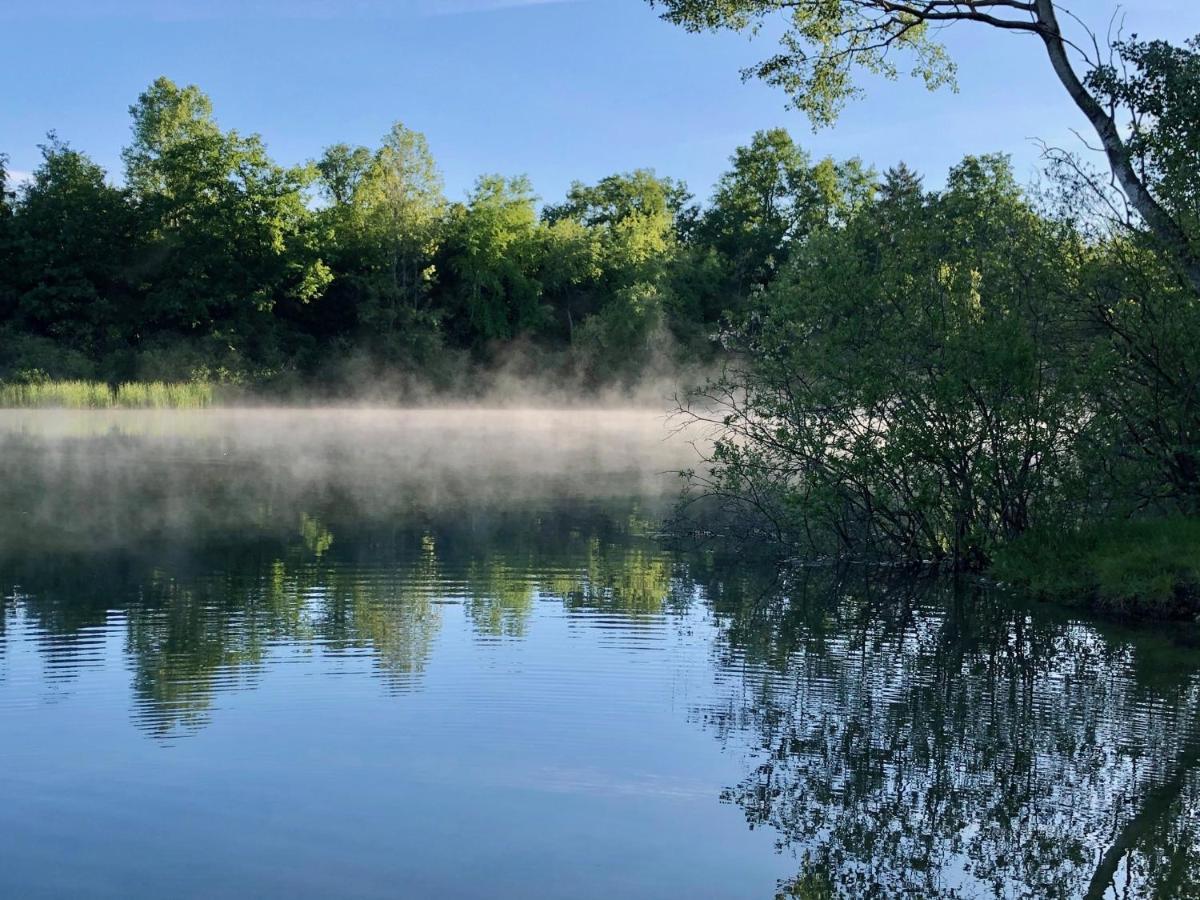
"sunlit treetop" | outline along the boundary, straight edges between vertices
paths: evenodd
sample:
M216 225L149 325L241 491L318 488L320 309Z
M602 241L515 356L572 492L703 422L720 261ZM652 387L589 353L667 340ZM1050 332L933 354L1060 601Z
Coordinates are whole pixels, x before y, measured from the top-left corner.
M831 125L846 102L862 93L854 78L856 68L892 79L905 72L919 78L931 89L955 84L955 67L942 45L931 37L930 26L943 21L970 19L1000 22L1003 11L1014 14L1012 22L1003 21L1005 27L1030 27L1032 4L1012 2L892 2L888 0L651 0L652 5L662 8L665 19L693 31L729 29L756 33L780 20L785 23L778 52L743 71L746 77L757 77L786 91L791 104L808 115L815 125Z

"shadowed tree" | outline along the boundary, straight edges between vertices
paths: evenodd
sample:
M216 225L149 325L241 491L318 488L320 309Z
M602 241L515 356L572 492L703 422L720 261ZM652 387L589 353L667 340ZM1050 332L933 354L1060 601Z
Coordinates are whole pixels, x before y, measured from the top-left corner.
M759 513L758 537L822 554L835 550L857 556L883 555L964 567L984 565L996 546L1054 515L1071 481L1075 385L1061 350L1076 283L1073 236L1068 229L1040 217L1016 185L1005 157L967 158L950 173L944 193L923 196L911 177L892 173L880 200L864 206L842 227L819 230L793 252L789 266L752 307L751 315L722 335L736 360L701 396L693 412L723 429L707 470L695 483L705 492Z
M697 239L712 246L728 264L730 280L728 290L739 296L767 285L785 262L792 246L820 227L844 220L847 213L869 196L873 174L854 159L839 163L827 158L815 164L783 128L756 132L748 146L738 147L731 159L732 168L719 179L709 208L703 213L697 228Z
M356 188L370 169L372 156L368 148L360 146L355 148L343 143L328 147L320 160L316 163L321 189L327 200L336 206L343 206L351 203Z
M96 351L122 339L127 328L136 326L129 307L130 289L126 263L132 243L131 216L124 192L105 183L105 171L84 155L52 136L42 148L43 161L21 193L21 201L11 218L4 214L0 228L11 227L11 280L20 294L13 313L24 329L74 348Z
M964 898L1191 897L1197 882L1197 797L1196 670L1166 644L1141 632L1103 631L1066 619L1012 608L1012 599L883 579L809 571L795 577L786 590L732 603L716 600L715 613L729 644L718 643L721 663L747 675L729 685L729 703L696 708L696 716L731 748L747 747L748 775L722 795L743 810L748 826L774 830L781 848L792 847L801 863L800 876L781 885L778 898ZM1170 712L1140 717L1137 711L1160 691L1171 698Z

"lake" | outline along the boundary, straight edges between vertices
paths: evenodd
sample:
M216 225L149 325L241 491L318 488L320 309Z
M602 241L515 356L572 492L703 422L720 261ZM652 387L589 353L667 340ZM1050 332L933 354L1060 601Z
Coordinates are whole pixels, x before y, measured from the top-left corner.
M782 574L709 546L662 536L680 485L675 471L696 464L696 450L657 413L632 410L0 412L0 897L322 897L355 898L1192 897L1200 896L1200 648L1194 627L1129 629L977 587L814 569Z

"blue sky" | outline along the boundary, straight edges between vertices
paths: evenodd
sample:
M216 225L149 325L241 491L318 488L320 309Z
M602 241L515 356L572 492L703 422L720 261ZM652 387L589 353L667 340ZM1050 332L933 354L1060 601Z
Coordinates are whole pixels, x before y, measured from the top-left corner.
M129 136L127 107L155 76L196 84L211 95L221 125L262 134L273 156L285 164L315 158L323 146L340 141L373 145L396 119L426 134L445 176L448 195L460 198L480 173L527 174L547 202L560 197L570 183L644 166L684 180L704 198L735 148L759 128L784 126L815 155L858 156L881 168L903 159L939 184L947 168L966 153L1009 151L1026 181L1036 176L1039 152L1031 138L1075 147L1071 129L1085 124L1055 83L1040 46L1032 39L959 25L944 36L960 64L960 93L928 93L915 81L870 83L868 99L852 105L835 128L814 133L801 115L786 109L783 94L762 84L741 82L738 69L771 52L771 41L731 34L694 36L660 21L643 0L1 0L0 14L6 33L0 64L0 147L18 174L37 166L38 146L49 128L120 176L119 152ZM1178 41L1200 32L1200 3L1195 0L1132 0L1125 10L1125 30ZM1116 4L1106 0L1078 0L1074 9L1103 30Z

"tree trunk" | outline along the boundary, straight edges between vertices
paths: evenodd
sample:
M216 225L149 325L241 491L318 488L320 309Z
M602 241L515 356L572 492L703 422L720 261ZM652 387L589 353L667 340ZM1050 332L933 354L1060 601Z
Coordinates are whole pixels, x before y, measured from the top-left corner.
M1169 778L1159 786L1149 791L1140 808L1115 838L1111 846L1103 854L1091 879L1084 900L1102 900L1117 874L1121 862L1169 811L1184 789L1188 775L1200 761L1200 748L1193 746L1181 756Z
M1089 120L1100 140L1112 171L1123 192L1153 233L1177 262L1194 290L1200 294L1200 259L1182 228L1154 198L1138 176L1113 118L1086 88L1072 67L1056 14L1053 0L1034 0L1040 28L1039 33L1046 47L1053 69L1073 101Z

